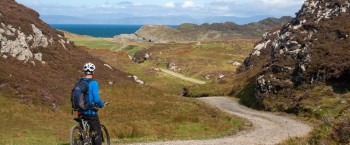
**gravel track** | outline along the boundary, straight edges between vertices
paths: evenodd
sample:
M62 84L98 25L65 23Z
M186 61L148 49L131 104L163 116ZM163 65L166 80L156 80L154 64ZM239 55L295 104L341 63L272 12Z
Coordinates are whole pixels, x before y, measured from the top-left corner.
M279 143L292 137L298 137L306 135L312 130L312 127L301 121L292 118L287 116L282 116L267 112L257 111L246 107L239 104L238 100L225 97L208 97L198 99L204 102L230 114L244 118L248 120L253 124L253 128L249 130L242 131L234 135L218 139L204 140L196 140L174 141L159 142L141 143L134 143L134 145L273 145Z
M184 75L168 70L160 68L161 71L165 73L181 79L187 81L194 83L203 85L203 84L207 83L206 82L199 80L184 76Z

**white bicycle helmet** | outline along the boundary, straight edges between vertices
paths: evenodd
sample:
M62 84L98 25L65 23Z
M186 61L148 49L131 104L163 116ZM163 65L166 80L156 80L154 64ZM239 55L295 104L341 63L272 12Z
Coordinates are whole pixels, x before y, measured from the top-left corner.
M86 63L83 68L83 69L85 73L86 74L91 75L92 73L92 71L93 73L96 68L97 67L93 64L89 62L90 63Z

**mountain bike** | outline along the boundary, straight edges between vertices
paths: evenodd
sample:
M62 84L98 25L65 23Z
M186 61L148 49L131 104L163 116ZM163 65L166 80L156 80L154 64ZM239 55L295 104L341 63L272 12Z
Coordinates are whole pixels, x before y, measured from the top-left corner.
M90 126L87 120L86 120L81 116L79 116L73 119L83 126L82 127L81 129L80 125L76 125L71 128L70 135L70 145L92 145L92 134ZM102 145L110 145L110 137L107 129L105 125L101 124Z

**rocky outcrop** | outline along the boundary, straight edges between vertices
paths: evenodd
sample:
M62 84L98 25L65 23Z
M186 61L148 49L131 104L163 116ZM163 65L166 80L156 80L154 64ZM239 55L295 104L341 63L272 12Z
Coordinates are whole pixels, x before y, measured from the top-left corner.
M32 51L36 48L42 47L43 48L47 48L48 46L53 44L53 40L52 36L49 41L48 38L50 36L45 36L41 30L34 25L36 24L31 24L32 29L32 33L28 34L26 34L22 31L21 27L15 27L10 24L6 24L2 22L1 21L0 30L0 55L4 58L13 57L21 61L27 62L29 61L35 64L34 60L44 63L42 57L42 52L34 52ZM65 38L61 37L62 38L58 41L62 43L62 47L66 49L66 45L69 44L69 40Z
M121 34L113 37L115 38L115 39L124 41L133 42L144 42L145 40L143 38L139 37L135 34Z
M131 57L131 60L137 63L144 63L146 60L151 59L152 55L152 53L150 53L146 50L148 49L142 49L138 51L137 51L133 57Z
M43 27L47 27L47 25L41 21L35 21L38 15L36 12L29 9L23 8L24 7L13 2L13 0L6 0L1 2L9 5L4 5L1 9L2 13L0 21L0 56L6 59L12 57L24 62L30 62L35 65L35 61L38 61L44 63L42 50L55 45L57 38L62 44L62 48L66 48L70 41L65 38L56 36L57 37L50 35L56 32L46 28L43 31ZM17 12L16 9L23 9L24 13ZM10 7L13 7L12 13L6 9Z
M140 79L136 76L135 75L133 76L128 76L129 78L133 78L135 82L141 85L145 85L148 86L148 84L144 83L146 82Z
M146 42L165 43L174 40L175 40L178 35L179 32L175 29L167 26L163 26L159 25L160 26L152 25L148 25L142 27L137 31L133 34L123 34L114 36L115 39L132 42Z
M37 28L34 24L30 25L32 26L34 35L33 45L32 47L34 48L40 46L47 47L48 45L48 41L47 39L43 34L41 30Z
M276 108L275 104L270 102L275 102L279 103L281 109L290 109L298 106L298 100L299 96L294 96L290 91L305 84L312 84L318 81L326 82L331 81L344 81L345 76L350 75L350 54L348 44L348 36L350 32L348 21L350 17L350 1L346 0L307 0L304 4L302 8L297 14L296 18L287 24L281 29L272 31L264 35L262 40L255 47L253 51L245 61L243 66L239 70L248 70L254 67L263 67L258 76L256 82L257 86L256 91L256 96L259 104L265 109Z
M3 23L1 23L0 30L0 45L1 43L0 51L0 55L4 58L13 57L21 61L32 61L36 60L41 62L42 60L42 53L40 52L33 53L33 48L42 47L46 48L49 45L47 39L42 33L42 31L37 28L33 23L32 25L33 31L34 33L27 36L22 32L20 28L15 28L11 25L7 25ZM15 38L12 41L11 38Z
M222 40L228 40L246 38L257 38L261 36L264 32L274 27L283 25L292 19L291 17L283 17L279 19L270 18L263 20L259 22L242 25L238 25L232 22L220 23L207 24L207 23L200 25L186 23L181 25L176 28L165 26L154 26L152 25L148 26L144 26L138 30L135 34L124 34L115 36L116 39L121 40L135 42L148 42L165 43L173 41L199 41Z

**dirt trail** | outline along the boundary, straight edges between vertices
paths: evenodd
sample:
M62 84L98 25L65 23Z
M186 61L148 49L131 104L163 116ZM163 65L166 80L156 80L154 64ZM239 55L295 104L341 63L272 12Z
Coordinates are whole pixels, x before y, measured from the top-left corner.
M246 119L253 123L253 129L240 132L238 134L218 139L206 140L197 140L175 141L160 142L144 143L133 143L136 145L187 145L271 145L279 143L289 138L294 137L307 135L312 129L310 126L300 121L290 118L292 117L281 116L271 113L253 110L239 104L238 100L234 100L226 97L209 97L205 98L198 99L220 109L221 110L226 112Z
M178 73L176 73L172 71L160 68L161 71L168 74L184 80L189 81L193 83L200 84L205 84L206 82L191 78L190 78Z

